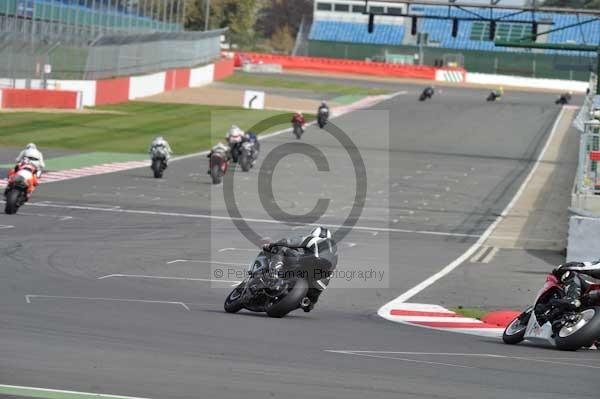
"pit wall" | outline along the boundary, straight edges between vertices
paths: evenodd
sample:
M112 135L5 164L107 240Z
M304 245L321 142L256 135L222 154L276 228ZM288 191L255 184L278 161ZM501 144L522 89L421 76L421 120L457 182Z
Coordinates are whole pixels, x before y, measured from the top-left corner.
M506 75L499 75L476 73L467 72L465 82L468 83L488 85L496 85L520 87L561 91L570 91L584 94L589 86L588 82L554 79L547 79L529 78Z
M192 87L199 87L230 76L234 73L234 63L232 59L224 59L211 64L196 68L175 69L153 74L94 81L90 80L47 80L47 90L40 89L44 83L40 80L31 80L31 89L25 89L25 80L15 80L15 89L0 89L0 108L58 108L79 109L85 106L93 106L119 103L159 94L164 92ZM73 101L74 95L77 100Z

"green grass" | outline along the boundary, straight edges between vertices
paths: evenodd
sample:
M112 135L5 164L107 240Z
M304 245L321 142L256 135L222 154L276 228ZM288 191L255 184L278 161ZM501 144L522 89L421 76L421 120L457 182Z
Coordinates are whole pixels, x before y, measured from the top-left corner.
M484 316L490 312L481 309L471 308L465 308L461 306L458 306L460 307L449 309L452 311L462 316L476 319L480 319Z
M376 88L370 88L353 85L343 85L332 83L320 83L297 80L254 75L242 73L236 73L236 74L222 81L227 83L250 86L270 88L277 88L303 90L319 93L326 93L341 96L369 96L389 94L391 90Z
M20 147L34 141L40 148L57 148L91 152L146 153L150 143L155 136L162 135L168 140L176 154L187 154L207 149L216 142L222 140L231 124L236 124L246 130L254 126L257 134L289 127L292 114L279 111L269 111L247 110L240 108L196 105L132 102L123 104L99 107L96 109L118 111L120 114L31 113L0 113L0 145ZM265 130L264 123L256 128L255 124L273 117L279 125ZM306 118L312 120L312 115Z

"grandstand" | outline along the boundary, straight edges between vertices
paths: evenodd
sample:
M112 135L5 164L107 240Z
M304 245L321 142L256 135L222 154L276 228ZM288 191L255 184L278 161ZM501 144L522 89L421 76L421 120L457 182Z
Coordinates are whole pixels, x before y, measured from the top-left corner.
M456 37L452 37L452 20L426 18L429 16L471 17L482 14L482 9L456 8L449 9L443 6L377 2L369 2L369 12L388 15L377 15L374 32L368 33L368 15L364 15L366 2L358 0L315 0L313 21L308 38L308 51L310 55L361 59L366 58L380 58L389 53L407 54L414 53L418 37L410 34L412 19L393 15L419 15L417 28L418 32L427 34L427 41L423 43L426 63L440 63L448 55L454 55L453 59L464 59L471 69L489 72L492 66L498 71L498 64L506 64L503 73L531 75L538 73L547 77L559 77L549 73L552 68L545 66L549 62L561 66L555 75L571 78L578 74L583 80L594 60L589 53L576 54L559 50L534 50L495 46L491 39L489 21L460 21ZM558 31L539 37L537 42L557 44L600 44L600 22L593 18L594 22ZM532 16L530 12L515 14L515 10L503 9L494 11L495 17L524 23L506 22L500 21L497 25L494 39L515 41L532 33ZM535 12L539 32L569 25L592 18L560 13ZM530 56L529 66L518 66L519 55ZM490 66L485 57L493 57L494 65ZM512 69L509 65L511 56L517 64Z

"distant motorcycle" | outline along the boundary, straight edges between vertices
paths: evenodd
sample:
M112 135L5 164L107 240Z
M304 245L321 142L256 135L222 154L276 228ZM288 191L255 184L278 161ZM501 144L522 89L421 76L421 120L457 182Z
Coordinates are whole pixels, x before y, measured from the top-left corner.
M156 147L152 149L152 163L151 168L153 172L155 178L162 178L164 172L168 166L167 162L168 156L166 149L160 147Z
M34 165L27 161L23 161L17 165L15 169L11 170L8 177L8 183L4 194L6 202L5 207L5 213L10 215L12 214L16 214L19 208L27 202L31 193L33 193L34 189L37 184L37 170Z
M538 294L534 305L529 307L506 327L503 336L503 341L507 344L516 344L525 340L534 343L553 346L562 350L576 350L583 347L589 347L600 339L600 284L591 284L588 290L584 292L581 301L582 305L578 310L572 310L563 299L565 295L565 287L555 275L549 274L543 287Z
M300 123L294 123L293 126L293 132L297 139L301 139L301 138L304 133L304 125Z
M433 97L434 93L434 92L433 88L429 87L428 87L424 89L419 98L419 101L423 102L424 101Z
M267 251L261 251L254 262L248 269L247 276L227 297L224 304L225 311L229 313L235 313L243 309L255 312L266 312L269 317L280 318L297 309L308 309L311 305L310 299L306 296L310 288L316 286L325 287L334 270L337 263L337 251L334 247L329 253L330 257L325 257L323 253L316 257L310 248L305 248L307 256L284 261Z
M244 172L248 172L253 166L258 157L258 151L256 150L256 146L254 142L245 141L241 146L239 157L239 163L241 167Z
M496 92L492 91L488 96L486 100L489 102L494 102L502 96Z
M211 153L209 160L209 169L213 184L220 184L229 167L229 163L226 154L218 152Z
M569 103L571 99L571 94L569 93L565 93L561 95L555 102L556 105L565 105Z
M320 128L323 129L328 122L330 112L328 108L321 107L318 111L317 121Z

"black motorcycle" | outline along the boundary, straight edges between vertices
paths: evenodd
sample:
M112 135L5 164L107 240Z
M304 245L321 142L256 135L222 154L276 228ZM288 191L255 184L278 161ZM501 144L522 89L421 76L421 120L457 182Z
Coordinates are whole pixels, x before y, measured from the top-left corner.
M318 121L319 128L323 129L328 122L329 118L330 112L328 108L323 107L318 110L317 122Z
M496 92L492 91L488 96L486 100L488 102L494 102L502 96Z
M254 165L254 164L258 158L258 150L256 142L246 141L241 146L238 159L239 163L241 167L244 172L248 172Z
M429 87L428 87L424 89L419 98L419 101L423 102L424 101L433 97L434 93L434 92L433 88Z
M165 150L159 149L157 148L152 151L152 163L151 168L153 172L155 178L162 178L164 173L168 166L167 161L167 154Z
M302 309L306 312L310 311L314 305L310 298L315 298L314 293L323 291L328 284L337 264L337 249L332 241L326 241L315 247L293 247L294 252L302 254L298 256L284 256L267 251L261 251L249 269L246 279L239 284L227 297L224 304L225 311L229 313L235 313L243 309L255 312L266 312L269 317L280 318L297 309Z
M571 99L571 95L569 93L565 93L561 95L555 102L556 105L565 105L569 103Z

